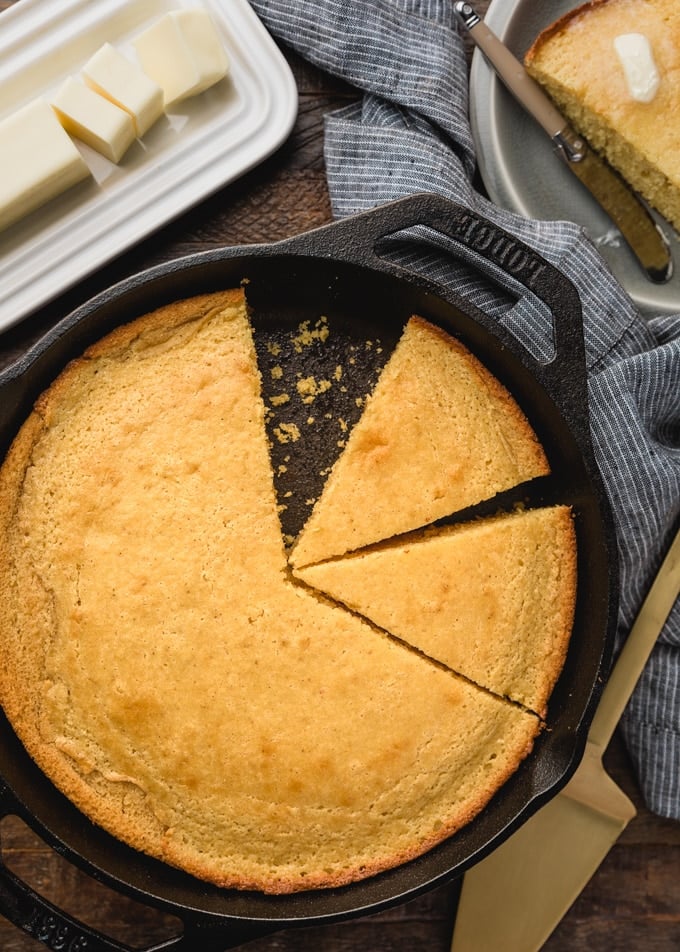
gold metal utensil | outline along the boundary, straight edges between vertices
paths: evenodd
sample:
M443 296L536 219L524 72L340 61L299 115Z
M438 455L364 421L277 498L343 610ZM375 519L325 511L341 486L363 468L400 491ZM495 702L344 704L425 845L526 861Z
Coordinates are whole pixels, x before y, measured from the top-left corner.
M558 924L636 812L631 801L605 772L602 757L660 632L680 591L680 529L660 568L606 684L589 732L584 757L569 783L498 848L464 875L451 952L537 952Z

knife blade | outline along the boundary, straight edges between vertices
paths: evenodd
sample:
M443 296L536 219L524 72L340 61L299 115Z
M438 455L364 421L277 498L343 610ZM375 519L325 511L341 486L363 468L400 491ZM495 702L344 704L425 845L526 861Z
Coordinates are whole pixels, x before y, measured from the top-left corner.
M668 241L645 204L610 165L590 148L585 139L572 128L547 95L526 71L523 65L486 25L468 2L455 2L454 10L458 18L503 83L523 107L541 126L551 139L558 153L569 169L591 194L614 223L649 279L655 283L664 283L671 278L673 267Z
M680 593L680 534L678 530L644 601L605 686L589 730L586 748L581 763L565 787L495 850L464 875L450 952L538 952L585 886L636 812L634 805L606 772L601 759L668 615Z

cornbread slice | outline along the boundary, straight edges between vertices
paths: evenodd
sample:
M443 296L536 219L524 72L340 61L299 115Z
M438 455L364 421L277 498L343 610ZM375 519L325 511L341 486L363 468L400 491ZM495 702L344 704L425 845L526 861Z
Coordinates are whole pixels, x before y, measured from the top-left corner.
M561 17L540 34L526 54L525 65L532 77L541 84L572 124L640 194L676 227L680 229L680 153L678 149L677 104L680 98L680 8L674 0L590 0ZM620 35L643 34L649 43L660 81L656 93L648 103L632 97L614 42Z
M86 815L126 843L218 885L280 893L352 882L421 854L472 819L530 751L540 719L457 678L381 634L340 606L307 591L288 578L278 520L253 343L242 294L233 292L179 302L116 331L69 367L41 399L15 441L0 473L0 701L28 752L47 775Z
M497 694L508 697L545 717L548 699L564 663L573 622L576 582L575 536L570 510L566 505L512 513L470 523L432 530L295 571L298 577L433 658Z
M549 472L546 457L526 418L510 395L468 350L440 329L414 315L409 322L332 471L290 555L291 564L299 567L327 559L423 526L453 512L484 500L527 479Z

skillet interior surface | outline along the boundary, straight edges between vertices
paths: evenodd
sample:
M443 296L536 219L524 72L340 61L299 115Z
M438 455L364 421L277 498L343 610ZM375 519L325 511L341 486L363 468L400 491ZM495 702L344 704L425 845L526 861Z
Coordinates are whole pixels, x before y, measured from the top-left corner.
M501 336L491 333L486 319L471 305L453 300L421 280L406 280L392 269L375 269L372 261L346 260L293 243L287 248L276 246L223 250L180 260L119 285L73 314L0 380L0 452L4 452L34 400L68 362L109 330L167 302L244 282L252 316L266 396L272 386L267 367L273 339L290 352L291 360L276 359L290 378L276 383L276 393L295 384L298 371L325 380L340 366L351 384L344 395L337 386L315 398L314 413L321 425L299 427L307 437L296 449L294 464L276 487L281 496L293 493L282 516L283 532L294 536L309 512L308 500L319 494L324 472L341 449L340 418L350 427L360 413L356 398L368 393L410 314L417 312L462 340L507 387L524 410L546 450L553 474L517 488L492 503L493 509L520 500L532 503L569 502L575 511L579 559L579 590L574 631L565 667L550 701L547 726L531 754L478 818L447 841L411 863L350 886L279 897L217 889L132 850L88 822L52 786L30 760L5 721L0 732L0 773L8 784L5 811L20 813L45 839L92 874L134 896L189 919L205 917L239 936L238 922L255 934L278 927L360 915L403 900L465 871L566 782L578 760L608 656L614 624L616 584L612 530L605 497L590 451L583 378L574 393L564 382L570 363L545 373ZM278 455L289 455L290 447L274 437L277 415L270 420L275 471ZM296 360L295 344L303 328L312 332L310 342ZM329 339L322 347L314 331L327 326ZM325 399L334 403L327 419Z

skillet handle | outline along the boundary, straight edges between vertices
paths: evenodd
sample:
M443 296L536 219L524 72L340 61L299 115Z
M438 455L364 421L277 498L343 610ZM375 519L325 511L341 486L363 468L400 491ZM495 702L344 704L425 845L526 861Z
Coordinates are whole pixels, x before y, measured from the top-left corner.
M54 952L198 952L221 952L275 931L276 925L266 923L262 925L255 922L234 920L227 925L224 920L212 920L208 917L198 917L184 924L182 933L145 949L132 948L109 937L69 915L41 896L7 867L0 851L0 914L17 927ZM6 786L0 782L0 820L10 815L22 815L21 806ZM176 909L166 910L177 916Z
M500 282L499 272L521 285L546 304L553 318L554 359L541 363L524 350L524 358L531 360L536 375L553 394L559 394L565 411L574 410L580 414L586 404L586 377L581 302L574 284L560 271L528 245L477 213L434 193L412 195L278 243L277 248L287 253L323 255L404 277L406 269L381 256L375 248L380 240L414 226L426 226L450 238L460 246L459 257L477 266L481 257L488 276ZM437 293L451 303L469 312L472 306L480 322L514 350L519 345L514 337L472 305L444 288L438 288ZM409 279L431 287L432 283L408 272Z
M0 913L16 926L55 952L62 949L66 952L132 952L127 948L95 932L61 911L37 893L10 870L0 855ZM0 813L3 818L12 814L20 814L20 808L6 786L0 786Z

